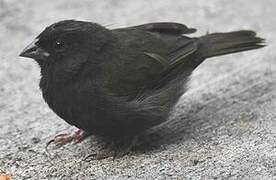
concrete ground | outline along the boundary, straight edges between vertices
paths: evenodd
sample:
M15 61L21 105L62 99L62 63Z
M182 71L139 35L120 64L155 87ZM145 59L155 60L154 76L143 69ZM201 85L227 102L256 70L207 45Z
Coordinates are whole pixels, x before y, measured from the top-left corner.
M276 38L276 0L261 1L253 0L215 0L211 1L199 0L188 1L150 0L130 1L132 0L119 1L81 0L83 1L63 0L48 1L42 0L30 1L0 0L0 137L0 174L9 174L15 179L276 179ZM99 150L99 143L94 136L79 144L70 144L58 149L53 147L46 151L45 146L46 142L59 133L75 130L54 114L43 101L38 87L39 75L39 68L33 61L18 57L19 52L40 32L48 25L59 20L72 18L97 22L112 28L154 21L172 21L181 22L198 29L196 36L208 32L228 31L243 29L254 29L263 37L267 38L268 47L254 51L210 59L203 63L194 73L191 79L189 91L183 96L169 122L147 134L142 142L144 144L130 155L116 160L108 159L88 162L84 161L84 156Z

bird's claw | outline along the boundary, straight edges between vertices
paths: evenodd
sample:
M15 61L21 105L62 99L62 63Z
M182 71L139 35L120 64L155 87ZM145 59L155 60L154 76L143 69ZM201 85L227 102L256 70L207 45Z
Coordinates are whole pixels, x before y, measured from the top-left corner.
M112 157L113 161L114 160L124 156L125 155L127 155L130 151L128 150L126 151L105 151L100 153L96 153L90 154L84 158L84 161L96 160L100 160L105 159L111 157Z
M76 131L76 132L72 134L66 133L60 134L56 136L48 142L47 142L46 146L47 148L50 144L54 144L59 147L65 145L74 141L76 142L74 143L78 143L84 140L87 136L87 135L83 130L80 130Z
M90 154L84 158L84 161L96 160L100 160L112 157L113 160L120 158L130 153L132 149L135 146L137 139L136 137L130 141L114 142L108 143L101 149L99 153L96 153Z

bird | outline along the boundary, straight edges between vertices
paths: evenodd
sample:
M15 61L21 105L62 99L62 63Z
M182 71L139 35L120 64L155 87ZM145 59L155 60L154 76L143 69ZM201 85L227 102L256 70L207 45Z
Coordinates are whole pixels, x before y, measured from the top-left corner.
M62 145L74 141L78 142L91 135L96 135L106 139L108 150L96 154L97 159L110 157L117 158L128 154L135 145L139 136L149 129L167 121L180 97L188 90L188 82L193 71L206 59L218 56L261 48L265 46L264 39L257 36L253 30L243 30L221 33L208 33L199 37L191 37L191 34L196 32L195 28L190 28L183 24L174 22L155 22L121 28L109 29L97 23L78 20L62 20L47 27L21 52L20 56L34 59L40 68L41 77L39 84L44 99L48 105L57 115L68 123L78 128L78 132L58 135L48 143Z

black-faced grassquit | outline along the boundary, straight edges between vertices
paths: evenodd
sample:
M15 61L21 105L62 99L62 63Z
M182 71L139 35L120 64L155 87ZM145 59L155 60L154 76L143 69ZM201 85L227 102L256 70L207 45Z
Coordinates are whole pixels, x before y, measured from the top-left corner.
M75 126L81 130L74 134L57 136L52 142L56 144L63 144L76 139L80 140L89 134L95 134L111 140L110 145L111 149L110 153L98 153L97 158L112 156L117 157L126 154L133 146L137 137L146 130L167 120L170 113L181 96L187 89L186 84L193 70L207 58L232 53L256 49L263 47L263 39L257 37L255 32L246 30L224 33L214 33L195 38L184 36L197 31L182 24L170 22L152 23L124 28L110 30L96 23L72 20L65 20L53 24L48 27L28 46L24 49L20 56L32 58L38 63L41 69L41 75L40 86L44 99L52 110L60 117L70 124Z

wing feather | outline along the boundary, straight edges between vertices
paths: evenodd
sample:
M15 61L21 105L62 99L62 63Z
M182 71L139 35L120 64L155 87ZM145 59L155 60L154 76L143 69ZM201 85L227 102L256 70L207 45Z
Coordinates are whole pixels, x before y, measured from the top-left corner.
M178 23L163 22L160 22L156 23L150 23L137 26L129 27L132 28L133 28L147 31L160 33L169 34L177 34L179 35L184 34L188 34L196 32L196 29L192 28L188 28L186 25Z

